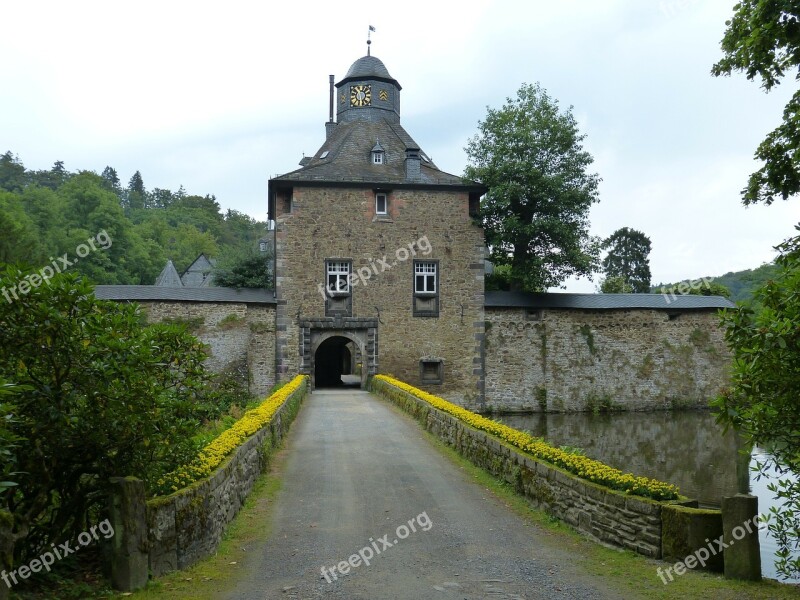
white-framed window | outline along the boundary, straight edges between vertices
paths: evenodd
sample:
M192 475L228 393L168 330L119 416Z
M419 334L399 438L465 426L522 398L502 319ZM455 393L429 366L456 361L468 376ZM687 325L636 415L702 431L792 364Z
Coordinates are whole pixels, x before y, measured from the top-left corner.
M375 210L376 214L381 215L386 215L388 212L388 198L387 194L383 193L375 193Z
M415 276L414 289L416 293L436 293L437 287L437 262L432 262L419 261L414 263Z
M259 247L260 251L262 252L266 252L267 250L267 243L265 242L260 242Z
M345 294L350 292L350 263L346 261L341 261L331 260L326 262L326 267L327 279L326 283L328 292L332 294Z
M382 152L374 152L372 153L373 159L373 164L380 165L378 164L383 164L384 160L384 153Z

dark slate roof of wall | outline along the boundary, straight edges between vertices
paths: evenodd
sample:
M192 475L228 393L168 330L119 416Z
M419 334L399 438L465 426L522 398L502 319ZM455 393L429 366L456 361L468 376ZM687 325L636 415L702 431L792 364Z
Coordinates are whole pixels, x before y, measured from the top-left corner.
M239 289L219 287L163 287L144 285L99 285L95 287L96 298L119 301L177 301L200 302L232 302L243 303L276 304L273 290L261 289Z
M520 292L490 291L485 293L485 308L577 309L596 310L624 309L702 310L735 307L734 303L721 296L678 295L665 297L661 294L588 294L566 293L545 293L537 294Z

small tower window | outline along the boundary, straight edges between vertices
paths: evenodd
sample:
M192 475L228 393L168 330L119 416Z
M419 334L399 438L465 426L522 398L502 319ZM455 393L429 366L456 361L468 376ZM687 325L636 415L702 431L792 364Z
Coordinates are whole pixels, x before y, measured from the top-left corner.
M376 140L376 144L372 147L371 154L372 164L377 165L381 165L385 163L385 150L378 140Z
M381 215L386 215L388 212L388 199L387 194L383 193L376 193L375 198L375 210L376 214Z

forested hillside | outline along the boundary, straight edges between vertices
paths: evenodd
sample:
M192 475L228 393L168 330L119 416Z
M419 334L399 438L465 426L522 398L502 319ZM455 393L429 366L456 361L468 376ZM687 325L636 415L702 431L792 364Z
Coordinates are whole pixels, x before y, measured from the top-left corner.
M35 268L53 264L64 265L62 257L71 263L69 268L86 275L99 284L152 284L169 258L180 273L202 252L228 262L254 251L259 238L265 237L267 224L230 208L223 214L215 197L188 194L183 187L176 191L156 188L148 190L139 171L132 175L127 185L123 186L114 168L106 167L101 174L89 171L69 172L59 160L48 170L29 170L10 151L0 156L0 263L23 263ZM91 238L92 243L80 249Z
M766 263L756 268L735 272L729 272L721 276L705 278L714 283L724 285L730 292L729 299L737 303L752 300L754 291L763 285L768 280L774 278L777 272L777 266L772 263ZM654 293L662 293L662 287L669 289L677 286L679 282L671 284L657 284L650 289Z

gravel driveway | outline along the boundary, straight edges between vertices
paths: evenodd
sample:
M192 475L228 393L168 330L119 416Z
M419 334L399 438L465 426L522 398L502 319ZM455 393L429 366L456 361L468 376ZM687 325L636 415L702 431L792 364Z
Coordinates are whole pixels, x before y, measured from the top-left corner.
M272 532L259 548L252 549L238 585L226 597L232 600L326 598L349 600L444 599L623 598L623 594L577 568L567 550L557 546L545 531L523 520L430 445L419 425L384 401L360 390L318 390L307 398L290 435L282 489L277 497Z

